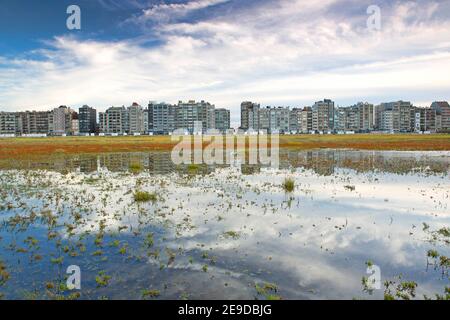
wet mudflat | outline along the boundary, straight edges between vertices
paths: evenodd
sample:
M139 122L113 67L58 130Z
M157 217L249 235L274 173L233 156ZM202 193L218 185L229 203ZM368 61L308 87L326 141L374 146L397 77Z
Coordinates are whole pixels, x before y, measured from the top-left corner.
M0 296L4 299L324 299L443 298L449 282L450 229L450 152L413 152L329 150L281 152L280 169L241 165L226 166L172 165L169 153L121 153L94 155L70 155L47 159L0 163ZM81 271L81 290L68 290L66 268L72 265L79 266ZM367 268L373 265L380 267L382 284L379 290L369 286Z

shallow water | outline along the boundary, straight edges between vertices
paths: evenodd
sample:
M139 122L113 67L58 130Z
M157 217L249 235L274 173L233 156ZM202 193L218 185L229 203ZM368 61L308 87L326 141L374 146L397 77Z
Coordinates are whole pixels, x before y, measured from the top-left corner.
M0 293L6 299L34 299L75 298L74 293L80 293L80 299L143 299L262 299L271 298L294 299L383 299L384 287L369 294L363 290L362 278L366 276L366 262L370 261L381 268L381 281L394 280L400 274L405 280L418 282L416 298L441 294L449 284L448 267L437 264L426 253L434 249L447 258L450 254L448 238L437 236L436 230L450 227L450 152L385 152L317 150L297 152L282 152L280 169L250 166L193 167L172 165L169 153L81 155L0 164L0 259L9 277L0 283ZM81 291L70 291L65 288L66 267L77 264L81 270ZM137 203L134 199L135 191L146 191L156 195L156 201ZM281 186L286 177L295 180L295 190L287 194ZM129 172L130 164L140 163L144 170L134 174Z

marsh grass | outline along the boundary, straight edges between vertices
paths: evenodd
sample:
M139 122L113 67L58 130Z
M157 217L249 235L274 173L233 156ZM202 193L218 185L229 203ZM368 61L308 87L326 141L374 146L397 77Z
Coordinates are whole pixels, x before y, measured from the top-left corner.
M151 298L156 298L160 296L160 291L155 289L151 289L153 290L144 290L142 294L142 299Z
M10 276L10 275L6 268L6 266L0 259L0 285L2 285L6 283L9 280Z
M134 195L134 200L137 202L156 202L157 200L157 196L155 193L151 193L144 191L137 191Z
M189 164L187 168L188 172L191 174L196 174L200 169L200 165L196 164Z
M67 137L63 139L55 137L39 138L13 138L0 140L0 150L5 151L0 154L0 160L21 159L45 155L59 155L87 153L134 152L153 150L158 151L170 151L177 144L172 141L170 136L127 136L123 137ZM419 135L415 134L397 134L393 135L379 134L361 134L357 135L289 135L280 137L280 148L285 148L297 150L305 150L323 148L331 149L348 148L363 150L450 150L450 138L448 134Z
M98 275L95 279L96 282L98 287L104 287L108 286L110 279L111 281L111 276L107 275L106 275L104 271L100 271Z
M129 171L134 174L137 174L143 171L143 167L142 164L136 162L134 163L130 163L129 166Z
M83 181L83 183L90 185L94 185L100 181L100 179L96 178L88 177L90 178L85 178Z
M384 300L413 300L416 296L416 291L418 284L413 281L403 281L400 275L398 281L392 280L385 281L384 285L385 287Z
M270 283L265 283L261 284L255 284L255 288L258 295L260 295L264 296L266 300L281 300L280 296L276 294L278 292L278 288L277 285Z
M240 238L240 234L238 232L232 231L226 231L228 232L224 232L223 235L226 238L230 238L236 240Z
M283 190L286 192L293 192L295 188L295 181L291 178L286 178L283 183L282 186Z

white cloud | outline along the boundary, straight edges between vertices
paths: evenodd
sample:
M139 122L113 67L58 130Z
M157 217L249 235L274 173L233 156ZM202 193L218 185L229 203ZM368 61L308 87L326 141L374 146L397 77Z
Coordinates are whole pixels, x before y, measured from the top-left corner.
M170 102L192 98L209 100L218 106L232 108L235 125L238 118L238 108L241 101L250 99L269 104L305 105L328 96L343 105L362 99L376 103L384 99L408 99L427 103L434 99L449 99L450 85L450 63L450 20L434 20L433 15L439 11L441 3L429 2L419 5L401 2L383 9L382 31L373 34L365 28L366 11L343 18L331 10L341 1L312 2L284 0L232 12L221 16L190 23L166 22L152 29L163 43L156 47L145 47L142 38L112 42L84 41L69 37L59 37L50 42L47 49L39 51L41 60L0 58L0 109L43 109L63 104L75 106L87 103L101 109L111 105L127 104L136 101L145 105L148 100L162 100ZM148 16L164 14L175 16L214 5L224 1L205 0L191 2L184 5L161 5L151 8L144 13Z
M149 9L145 9L139 17L128 20L129 22L140 23L145 23L149 21L153 22L166 23L170 21L175 18L179 18L184 16L192 12L214 6L220 4L228 2L230 0L197 0L193 1L190 1L186 3L174 3L168 4L164 3L151 6Z

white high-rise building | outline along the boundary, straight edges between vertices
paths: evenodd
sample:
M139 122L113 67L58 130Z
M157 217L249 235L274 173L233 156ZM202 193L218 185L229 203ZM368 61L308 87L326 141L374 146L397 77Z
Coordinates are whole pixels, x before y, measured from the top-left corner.
M144 110L139 104L135 103L133 103L128 109L129 129L127 133L130 134L143 134L145 133L145 129Z
M72 120L78 119L77 114L74 110L65 106L60 106L60 107L53 109L52 115L53 113L52 122L53 126L52 135L74 135L74 130ZM78 128L75 129L78 131Z
M202 122L202 131L205 132L210 129L215 129L215 106L208 102L202 101L198 102L191 100L192 101L184 102L180 101L176 107L175 118L175 125L176 129L186 129L188 132L193 133L195 128L195 122Z

